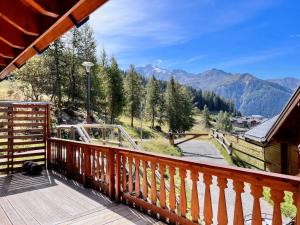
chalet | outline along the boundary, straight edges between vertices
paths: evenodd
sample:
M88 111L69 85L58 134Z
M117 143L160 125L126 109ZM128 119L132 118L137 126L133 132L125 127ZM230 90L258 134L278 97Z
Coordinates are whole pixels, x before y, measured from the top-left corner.
M300 144L300 86L294 93L280 114L268 120L257 126L245 133L244 137L248 141L263 147L265 151L265 160L270 161L269 170L275 172L285 174L295 175L299 173L298 145Z

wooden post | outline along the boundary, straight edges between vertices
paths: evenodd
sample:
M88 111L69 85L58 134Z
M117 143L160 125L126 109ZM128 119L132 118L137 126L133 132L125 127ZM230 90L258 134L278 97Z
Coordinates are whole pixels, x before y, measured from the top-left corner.
M47 110L46 114L47 126L46 134L43 135L46 135L47 139L51 137L51 110L49 102L46 107L46 112ZM48 140L46 142L47 150L47 154L46 152L47 158L47 166L46 166L48 170L51 169L51 142L52 141Z
M14 118L13 111L13 106L11 103L8 107L7 116L8 126L7 124L8 130L8 143L7 148L8 146L7 156L8 154L7 174L11 173L9 172L13 173L13 153L13 141L14 143L13 137L14 133L13 132L13 126L14 128L13 121L13 116Z
M169 133L169 137L170 143L173 147L174 145L174 134L170 132Z
M48 170L52 169L51 162L51 150L52 152L51 145L51 141L49 140L47 140L47 170Z
M295 223L296 225L300 225L300 186L298 186L297 191L296 193L293 193L294 205L295 205L297 210L295 219Z
M107 152L108 167L109 183L109 188L108 193L111 200L115 200L115 191L116 193L115 184L115 168L114 159L115 151L111 149Z

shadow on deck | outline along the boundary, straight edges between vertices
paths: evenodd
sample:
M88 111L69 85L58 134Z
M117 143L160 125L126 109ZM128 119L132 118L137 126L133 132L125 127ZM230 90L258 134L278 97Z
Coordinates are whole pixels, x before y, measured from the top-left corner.
M28 224L32 225L39 224L162 224L156 220L123 204L117 204L111 201L104 195L94 190L85 188L73 180L68 180L56 173L51 171L44 171L42 175L38 176L28 176L20 173L6 176L0 176L0 224Z

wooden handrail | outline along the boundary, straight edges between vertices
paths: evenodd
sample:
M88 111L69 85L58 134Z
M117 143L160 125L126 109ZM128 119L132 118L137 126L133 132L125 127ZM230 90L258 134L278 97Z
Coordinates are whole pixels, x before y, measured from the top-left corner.
M159 215L160 219L183 224L196 224L203 218L205 224L212 224L214 212L219 224L228 224L225 190L228 189L227 183L229 179L233 181L233 188L230 190L235 192L234 217L233 224L244 224L242 195L245 185L250 185L251 193L243 193L253 196L253 205L252 218L253 224L261 224L262 219L259 200L262 196L263 187L270 187L272 198L274 203L273 224L282 224L280 209L280 204L283 200L284 191L292 192L296 207L300 208L300 178L298 177L254 170L185 160L179 157L167 156L159 154L139 151L124 148L96 145L54 138L48 138L48 145L51 152L48 161L48 166L64 173L70 178L75 178L88 186L105 191L113 199L150 211L155 216ZM218 211L213 212L210 190L213 176L217 178L217 182L220 192L215 194L219 194ZM203 175L203 186L205 186L204 207L200 207L199 190L199 179ZM132 171L138 167L144 172L133 175ZM170 183L170 191L166 196L165 183ZM157 170L162 175L158 181L154 174ZM179 205L175 204L176 194L180 197ZM300 225L300 218L298 212L296 225ZM191 193L191 199L187 199L187 193ZM148 181L152 183L151 187L146 186ZM199 211L203 209L203 217ZM146 164L151 164L149 169ZM177 186L179 193L175 190Z

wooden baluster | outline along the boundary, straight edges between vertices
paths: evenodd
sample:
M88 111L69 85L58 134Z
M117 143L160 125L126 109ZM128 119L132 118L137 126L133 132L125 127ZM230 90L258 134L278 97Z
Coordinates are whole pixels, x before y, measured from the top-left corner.
M183 217L187 216L186 215L187 206L186 193L185 182L186 174L186 170L181 168L179 169L180 183L180 215Z
M157 194L156 179L155 171L156 169L156 163L153 161L151 161L151 200L152 204L156 205L157 199Z
M227 225L228 223L227 210L225 194L225 188L227 188L227 180L228 179L219 177L217 178L219 189L220 189L219 194L218 212L218 224L221 225Z
M204 177L205 189L204 206L204 220L206 225L211 225L213 222L213 215L211 199L210 185L212 184L212 176L207 174L204 174L203 179Z
M196 171L191 171L192 187L191 207L191 212L192 220L197 223L198 223L199 217L199 211L200 211L198 195L198 188L197 186L199 178L199 173Z
M293 193L293 196L294 204L296 207L297 211L296 215L295 222L296 225L300 225L300 189L298 186L298 192Z
M139 199L140 195L140 169L139 171L140 167L140 160L136 158L135 161L135 189L136 197L138 197Z
M242 204L241 193L245 192L244 191L244 183L239 181L233 181L233 188L236 193L235 203L234 216L234 220L233 224L238 225L243 225L244 223L243 207Z
M124 154L122 157L123 170L122 173L123 171L122 176L122 192L125 193L126 191L126 182L127 184L126 175L126 157Z
M100 177L100 153L97 149L96 153L97 159L96 157L97 162L96 160L97 170L97 181L99 181Z
M165 165L161 163L159 163L160 177L160 206L161 208L165 208L166 206L166 199L165 182Z
M80 163L81 167L81 175L84 176L84 151L82 147L80 151L80 155L81 165Z
M85 146L83 150L84 156L84 184L87 188L90 184L91 168L91 158L90 153L91 153L89 148Z
M258 185L251 184L251 193L254 199L253 205L252 220L252 225L262 225L261 210L260 203L260 199L262 196L262 187Z
M91 170L92 180L95 180L95 150L93 149L91 149Z
M170 190L169 197L170 211L174 213L175 213L176 203L175 185L174 178L175 172L175 168L171 166L169 167L170 179Z
M72 145L68 143L66 147L67 149L67 160L66 165L67 163L66 176L69 180L70 179L72 178L73 166L73 156Z
M109 172L109 152L107 152L105 153L106 161L105 168L106 166L105 174L105 178L107 185L109 182L110 177Z
M104 182L105 182L105 178L104 163L104 153L105 152L101 151L101 181Z
M271 196L274 203L273 211L272 224L273 225L282 225L282 220L280 204L283 201L284 193L283 191L275 190L272 189L271 192Z
M107 158L107 169L108 185L109 191L108 189L109 196L111 200L115 200L116 195L115 180L115 151L114 149L110 149L106 154Z
M133 158L130 156L128 156L129 170L129 179L128 177L129 181L129 185L128 183L129 187L129 194L131 195L133 191L133 177L132 168Z
M120 189L121 183L121 156L119 152L120 151L116 151L116 183L115 181L116 185L116 201L119 202L121 198L121 193Z
M147 161L143 161L142 164L143 162L143 198L146 202L147 201L148 195L148 187L147 172Z

